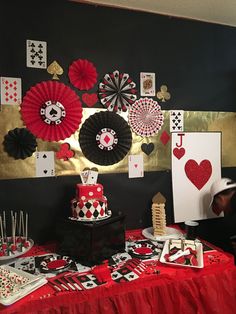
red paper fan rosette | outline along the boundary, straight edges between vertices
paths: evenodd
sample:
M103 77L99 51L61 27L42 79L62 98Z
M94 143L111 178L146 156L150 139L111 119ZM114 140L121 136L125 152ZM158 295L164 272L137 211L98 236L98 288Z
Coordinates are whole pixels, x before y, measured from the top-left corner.
M157 102L150 98L141 98L135 102L130 109L128 114L128 118L129 124L133 132L134 132L138 135L145 137L153 136L155 134L160 130L162 126L164 121L164 117L161 111L161 108Z
M88 90L92 88L95 84L97 81L97 72L95 67L92 62L89 61L85 59L79 59L75 61L70 65L68 74L71 84L80 90Z
M84 122L80 130L79 137L79 141L81 149L85 157L96 164L103 165L111 165L116 163L123 159L126 155L130 149L132 142L132 134L130 128L127 123L122 117L115 113L107 111L102 111L104 112L99 112L92 115Z
M131 79L127 73L121 73L117 70L113 72L105 75L102 81L99 85L98 93L100 100L101 104L105 107L110 111L118 112L125 111L134 103L137 98L136 94L137 90L135 89L136 85Z
M56 81L45 81L34 85L36 86L31 87L24 97L21 106L21 112L22 118L27 128L37 137L47 141L58 141L70 137L79 127L82 117L82 106L78 95L70 88L64 84Z

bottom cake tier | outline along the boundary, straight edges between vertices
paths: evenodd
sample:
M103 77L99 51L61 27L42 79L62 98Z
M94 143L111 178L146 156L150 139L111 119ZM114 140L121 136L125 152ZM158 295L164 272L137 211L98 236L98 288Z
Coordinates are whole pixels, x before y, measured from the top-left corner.
M89 222L90 221L92 221L101 220L109 218L111 216L111 212L112 211L108 210L106 197L101 198L103 199L93 199L77 200L76 198L72 199L71 204L72 213L72 217L68 217L72 220L85 221Z

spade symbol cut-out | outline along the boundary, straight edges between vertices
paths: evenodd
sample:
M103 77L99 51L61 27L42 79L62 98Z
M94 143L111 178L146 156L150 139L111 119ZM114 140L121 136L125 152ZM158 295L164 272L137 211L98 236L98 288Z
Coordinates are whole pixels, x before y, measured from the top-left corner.
M50 112L50 115L54 117L56 116L58 112L53 108L52 108Z

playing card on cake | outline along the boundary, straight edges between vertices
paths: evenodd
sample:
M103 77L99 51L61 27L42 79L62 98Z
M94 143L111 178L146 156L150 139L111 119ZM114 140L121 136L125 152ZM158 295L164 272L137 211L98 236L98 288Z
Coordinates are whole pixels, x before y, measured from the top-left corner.
M173 110L171 111L170 112L170 132L177 132L184 131L184 111L182 110Z
M37 152L36 155L36 176L39 177L44 177L55 176L54 156L54 152L52 151L43 151L41 152Z
M135 178L142 177L144 176L143 163L143 155L129 155L128 160L128 164L129 174L128 172L129 178Z
M141 72L140 75L140 92L141 96L155 96L156 91L155 84L155 73L149 73Z
M215 218L216 216L209 207L210 203L210 188L213 182L221 177L221 132L172 132L172 146L171 150L172 166L172 185L175 222L182 222L188 220L198 220L210 218Z
M1 104L4 105L21 105L22 95L21 78L5 77L1 77Z
M26 61L27 67L43 69L46 69L47 65L47 42L44 41L28 40L26 42Z

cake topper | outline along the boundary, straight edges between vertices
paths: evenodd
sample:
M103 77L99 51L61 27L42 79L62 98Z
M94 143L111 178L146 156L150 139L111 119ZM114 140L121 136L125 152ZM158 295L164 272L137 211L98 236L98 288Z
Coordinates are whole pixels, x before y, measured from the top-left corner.
M87 167L85 168L84 168L80 175L82 183L83 184L85 184L90 185L95 184L97 183L98 173L98 169L95 167L91 168L91 169Z

